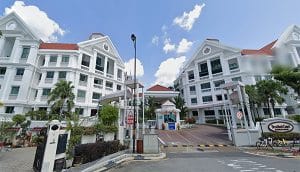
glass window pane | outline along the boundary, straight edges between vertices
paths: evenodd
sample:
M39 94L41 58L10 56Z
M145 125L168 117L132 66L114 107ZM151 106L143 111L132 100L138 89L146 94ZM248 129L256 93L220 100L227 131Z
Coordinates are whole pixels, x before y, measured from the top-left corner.
M48 96L51 90L52 89L44 88L42 94L44 96Z
M199 71L199 75L200 77L205 76L209 75L208 74L208 69L206 61L205 63L202 63L198 65Z
M46 78L53 78L54 76L54 72L52 71L48 71L46 74Z
M229 69L232 70L239 68L238 62L236 58L228 60Z
M80 97L85 98L85 96L86 92L82 90L78 90L77 97Z
M81 64L85 66L89 67L90 61L90 56L89 56L85 54L83 54L82 57L82 63Z
M220 59L215 59L217 60L212 60L211 62L212 74L214 74L222 72L222 68L221 64Z
M66 71L60 71L59 73L59 77L60 79L65 78L66 78Z
M16 75L21 76L23 76L24 72L24 68L17 68L17 70Z
M30 51L30 47L29 46L25 46L24 48L23 46L23 50L22 53L21 58L28 58Z
M62 58L62 62L66 63L69 62L69 56L67 55L63 55Z
M14 95L18 95L19 91L19 88L21 87L17 86L12 86L11 91L10 95L11 94Z
M206 83L201 84L201 89L206 89L211 88L210 83L210 82Z
M57 55L51 55L50 57L50 61L51 63L56 62L57 62Z
M5 75L6 71L6 67L0 67L0 75Z

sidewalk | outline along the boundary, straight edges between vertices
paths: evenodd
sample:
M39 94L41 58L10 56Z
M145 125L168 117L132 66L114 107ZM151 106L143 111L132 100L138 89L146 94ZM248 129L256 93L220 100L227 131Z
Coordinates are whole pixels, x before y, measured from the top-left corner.
M133 154L128 152L130 151L126 150L124 151L118 152L114 154L107 156L95 161L85 164L83 164L77 167L73 167L64 171L69 172L98 172L107 170L120 164L127 161L134 161L136 160L141 161L158 160L162 159L166 157L166 155L165 153L153 154Z
M292 150L296 151L294 152L289 152L286 147L286 149L281 147L276 147L272 150L271 148L265 149L258 149L255 147L239 147L239 149L246 153L254 155L263 156L279 157L282 158L293 158L300 159L300 152L298 152L296 153L297 150L299 150L299 147L296 147Z

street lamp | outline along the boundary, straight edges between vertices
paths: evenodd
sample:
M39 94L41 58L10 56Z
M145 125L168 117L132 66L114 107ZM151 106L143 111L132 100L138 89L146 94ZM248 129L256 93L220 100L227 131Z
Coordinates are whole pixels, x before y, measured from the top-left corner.
M134 47L134 88L133 86L134 90L134 98L133 103L134 109L134 113L133 128L133 138L132 136L133 142L133 153L135 153L135 148L136 132L136 88L137 90L136 85L136 36L133 34L131 34L131 40L133 41Z

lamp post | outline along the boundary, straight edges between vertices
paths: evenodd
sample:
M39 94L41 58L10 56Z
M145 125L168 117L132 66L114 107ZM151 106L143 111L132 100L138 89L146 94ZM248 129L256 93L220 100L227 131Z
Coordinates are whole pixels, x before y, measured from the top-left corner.
M134 88L133 86L134 90L134 98L133 103L134 109L134 113L133 128L133 137L132 135L133 143L133 153L135 153L135 148L136 132L136 88L137 90L136 85L136 36L133 34L131 34L131 40L133 41L134 47Z

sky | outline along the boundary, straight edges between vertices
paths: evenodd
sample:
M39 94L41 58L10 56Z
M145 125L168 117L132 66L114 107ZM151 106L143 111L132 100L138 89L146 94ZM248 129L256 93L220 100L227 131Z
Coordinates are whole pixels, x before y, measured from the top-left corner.
M166 86L172 86L181 66L191 58L203 41L207 38L215 38L220 40L223 44L243 49L256 49L278 38L283 31L290 25L295 24L300 24L300 12L299 14L300 1L296 0L245 0L241 1L235 0L153 0L149 1L133 0L111 0L107 1L91 0L86 1L82 0L26 0L22 1L4 0L0 0L0 16L4 16L14 10L20 16L43 41L52 42L75 43L87 40L89 35L94 32L100 32L109 36L119 53L125 64L127 72L133 74L134 50L130 36L133 32L137 38L137 75L140 81L148 88L155 84L160 84Z

